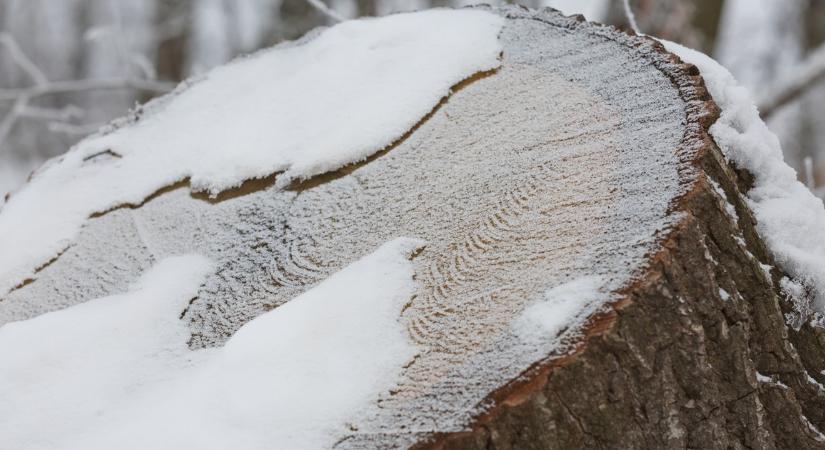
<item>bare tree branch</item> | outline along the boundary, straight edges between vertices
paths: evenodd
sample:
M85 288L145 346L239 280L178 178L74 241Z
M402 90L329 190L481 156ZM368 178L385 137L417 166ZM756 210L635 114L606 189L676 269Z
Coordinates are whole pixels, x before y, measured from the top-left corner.
M50 82L44 85L36 85L28 88L12 89L0 89L0 100L14 100L15 103L0 123L0 147L2 145L14 126L22 116L53 121L51 123L64 122L72 117L78 117L83 114L75 107L64 108L59 110L29 106L30 100L40 96L56 94L97 90L107 90L127 88L156 93L163 93L171 91L174 87L174 83L150 80L112 78L114 79L97 79ZM61 125L75 127L68 133L78 134L76 126L65 123ZM67 133L63 128L58 127L54 130Z
M825 44L822 44L815 50L811 54L805 61L791 71L792 75L778 82L776 86L768 89L768 93L758 104L759 111L763 119L767 119L774 113L783 106L797 98L812 86L825 78Z
M130 55L131 57L131 61L141 72L144 79L151 79L153 80L157 78L157 73L155 68L149 58L144 55L137 53L132 52Z
M25 96L21 96L16 100L11 109L6 115L0 123L0 145L1 147L8 136L20 117L20 112L26 108L30 99Z
M12 35L6 32L2 32L0 35L0 44L6 47L15 63L33 80L36 85L42 86L48 84L49 82L47 78L43 73L22 50Z
M156 93L164 93L174 89L174 84L160 81L129 78L95 79L50 82L43 73L21 49L9 33L0 33L0 42L7 48L15 63L31 77L35 84L31 87L11 89L0 89L0 101L15 101L12 106L0 123L0 145L1 147L20 118L31 118L50 121L49 130L71 134L85 134L95 129L100 125L76 125L65 123L73 118L82 117L83 111L71 105L60 109L38 107L28 105L32 99L47 95L96 90L133 89Z
M105 121L101 123L83 124L78 125L56 121L48 124L49 131L56 133L79 136L84 136L93 133L105 125Z
M330 8L320 0L307 0L308 3L324 15L334 23L341 22L345 20L344 18Z
M51 82L44 85L38 85L26 88L12 89L0 89L0 100L13 100L23 96L34 98L46 95L98 90L131 89L155 93L165 93L170 91L175 87L174 83L161 81L130 78L113 78L109 79L89 79Z
M2 145L20 118L32 118L50 121L50 130L66 133L81 134L96 125L77 126L64 122L83 115L83 111L73 105L58 109L29 106L30 101L38 97L49 95L97 90L132 89L156 93L166 93L174 88L174 83L153 80L133 78L91 79L50 82L40 69L22 50L11 34L4 32L0 34L0 43L7 49L13 60L36 84L30 87L10 89L0 89L0 101L14 101L13 105L0 123L0 147Z
M630 5L629 0L623 0L623 5L625 14L627 18L629 24L633 31L637 34L641 34L635 15Z
M73 105L67 105L61 108L50 108L28 105L18 112L21 117L51 121L59 121L63 122L75 119L82 118L85 114L83 110Z
M803 161L804 166L805 182L806 186L812 191L814 191L816 187L815 178L814 179L813 161L810 156L806 156Z

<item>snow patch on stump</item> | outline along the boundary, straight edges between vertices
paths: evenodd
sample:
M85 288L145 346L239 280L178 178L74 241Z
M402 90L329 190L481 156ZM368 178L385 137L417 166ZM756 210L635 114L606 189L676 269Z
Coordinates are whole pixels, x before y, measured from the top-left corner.
M502 47L497 38L505 19L489 12L476 10L435 10L347 22L329 28L304 44L267 50L218 68L130 126L84 140L60 159L48 164L2 208L0 226L0 296L34 275L38 268L67 248L89 216L126 204L138 204L163 187L189 178L193 189L215 195L248 180L282 172L277 181L282 187L292 180L310 177L365 159L399 139L434 108L455 84L477 73L497 68ZM104 161L95 161L95 155L114 155Z
M545 292L543 301L537 302L528 307L514 323L516 331L522 339L529 340L539 338L554 338L567 329L581 325L597 309L604 304L607 294L603 292L603 288L607 281L597 276L584 276L552 288Z
M210 261L198 256L171 257L157 264L126 294L103 298L0 328L0 431L5 445L19 450L65 448L103 449L189 448L208 449L328 448L358 414L370 407L379 394L393 388L403 367L416 353L397 317L416 289L410 255L424 244L414 239L400 238L390 242L286 304L247 323L220 349L190 351L187 346L188 329L178 316L212 268Z

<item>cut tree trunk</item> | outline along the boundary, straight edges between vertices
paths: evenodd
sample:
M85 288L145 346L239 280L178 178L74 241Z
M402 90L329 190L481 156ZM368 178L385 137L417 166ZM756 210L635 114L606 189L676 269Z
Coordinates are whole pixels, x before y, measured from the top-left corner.
M510 7L492 10L508 18L500 39L504 46L502 68L469 78L396 144L367 161L280 190L274 186L275 175L210 199L190 192L187 182L169 186L141 205L118 208L93 217L70 248L0 302L0 322L23 319L126 289L130 282L163 256L198 251L217 261L218 269L180 317L190 323L192 349L222 345L241 325L291 299L391 239L404 235L424 239L428 245L413 259L420 290L400 316L420 354L405 368L397 389L381 396L369 413L353 418L349 433L340 437L337 448L762 448L825 448L825 391L818 383L825 383L825 335L819 327L785 325L798 312L779 290L781 276L754 228L755 221L742 198L750 176L729 166L707 132L719 113L695 67L684 64L655 41L548 10L537 12ZM606 302L592 302L549 337L525 339L517 322L549 289L595 275L610 294Z

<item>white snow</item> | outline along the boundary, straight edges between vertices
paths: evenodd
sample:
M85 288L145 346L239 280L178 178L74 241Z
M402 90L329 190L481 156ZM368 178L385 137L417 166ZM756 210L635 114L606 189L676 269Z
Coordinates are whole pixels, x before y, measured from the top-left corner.
M774 379L774 377L769 376L756 372L756 378L758 382L771 384L787 390L789 387L778 379Z
M800 415L800 417L807 426L810 431L815 435L815 439L821 442L825 442L825 435L811 423L809 419L804 415Z
M379 394L392 388L403 367L415 354L398 316L416 289L410 255L422 242L400 237L337 273L304 294L246 324L220 349L190 351L187 346L188 328L178 317L211 269L210 262L199 256L174 257L160 262L126 294L103 298L0 328L0 434L4 448L25 449L210 449L331 448L335 435L373 403Z
M771 383L773 382L772 378L762 374L760 372L756 372L756 378L758 382L765 383Z
M48 448L62 445L67 448L68 439L94 432L93 424L99 420L106 420L121 401L140 398L148 384L162 383L191 364L186 348L188 329L177 318L211 269L210 262L196 255L164 260L132 287L129 293L90 301L58 312L43 315L28 321L10 323L0 328L0 401L0 435L8 448Z
M825 386L824 386L815 379L807 372L806 373L807 381L811 384L815 386L820 390L821 390L825 391Z
M455 84L476 73L498 67L501 48L498 38L504 18L481 10L432 10L424 12L345 22L328 29L302 44L272 48L211 71L204 79L150 106L137 123L84 140L61 158L45 165L30 183L12 197L0 215L0 296L33 275L38 268L67 248L88 216L125 204L138 204L160 188L188 178L193 189L215 194L248 180L282 172L277 178L280 186L359 161L390 145L430 112ZM117 155L109 158L95 158L106 150Z
M746 200L757 221L756 229L767 245L780 267L796 279L811 287L815 292L815 306L819 312L825 312L825 206L797 179L795 171L784 162L781 148L778 140L760 118L748 91L738 83L728 71L708 56L671 42L662 41L669 51L676 53L684 60L698 67L713 98L722 111L720 118L710 129L710 133L727 158L737 166L754 174L754 186L747 194Z
M805 295L805 287L798 282L788 277L783 276L780 280L780 286L784 292L792 297L799 298L803 298Z
M24 183L27 175L29 173L23 165L18 163L12 163L5 160L0 160L0 209L4 205L6 194L17 188Z
M720 298L724 301L726 301L730 299L730 295L727 291L722 288L719 288L719 292Z
M719 184L715 181L709 177L707 179L712 187L716 193L724 203L724 207L726 212L734 221L734 222L738 222L739 219L734 206L728 201L726 194Z
M546 337L554 338L566 329L577 326L580 320L584 320L592 314L593 308L601 306L606 295L602 290L606 280L596 276L584 276L551 288L545 292L544 299L529 306L514 322L515 331L523 339L532 339Z

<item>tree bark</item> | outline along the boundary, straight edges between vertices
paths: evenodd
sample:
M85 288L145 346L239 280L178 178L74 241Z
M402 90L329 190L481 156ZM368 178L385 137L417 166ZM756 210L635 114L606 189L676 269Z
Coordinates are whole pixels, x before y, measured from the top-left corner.
M750 187L751 175L728 165L716 145L710 140L693 163L704 176L673 207L686 215L651 256L651 266L643 278L629 285L610 312L590 319L587 336L573 355L539 362L521 378L492 394L496 406L477 417L470 431L441 434L418 444L416 448L459 449L501 449L756 448L825 448L825 409L823 329L804 319L789 327L804 299L794 299L780 287L785 274L777 267L754 228L756 222L742 198ZM726 201L733 203L738 219L725 212ZM717 180L724 192L720 194L708 180Z
M677 206L687 215L652 257L651 269L641 280L629 286L610 313L591 319L587 338L574 355L537 364L524 377L494 394L497 406L478 418L469 432L441 435L417 448L460 449L508 449L549 448L567 449L690 448L726 449L735 448L825 448L825 440L819 431L825 427L825 392L819 383L825 383L824 329L806 322L798 329L788 326L785 319L795 313L795 304L779 287L782 276L753 228L755 221L741 198L748 187L747 174L738 174L725 163L718 149L710 144L696 163L703 172L720 183L737 210L738 222L726 214L723 201L708 182L700 182ZM746 238L744 246L733 237L741 233Z

